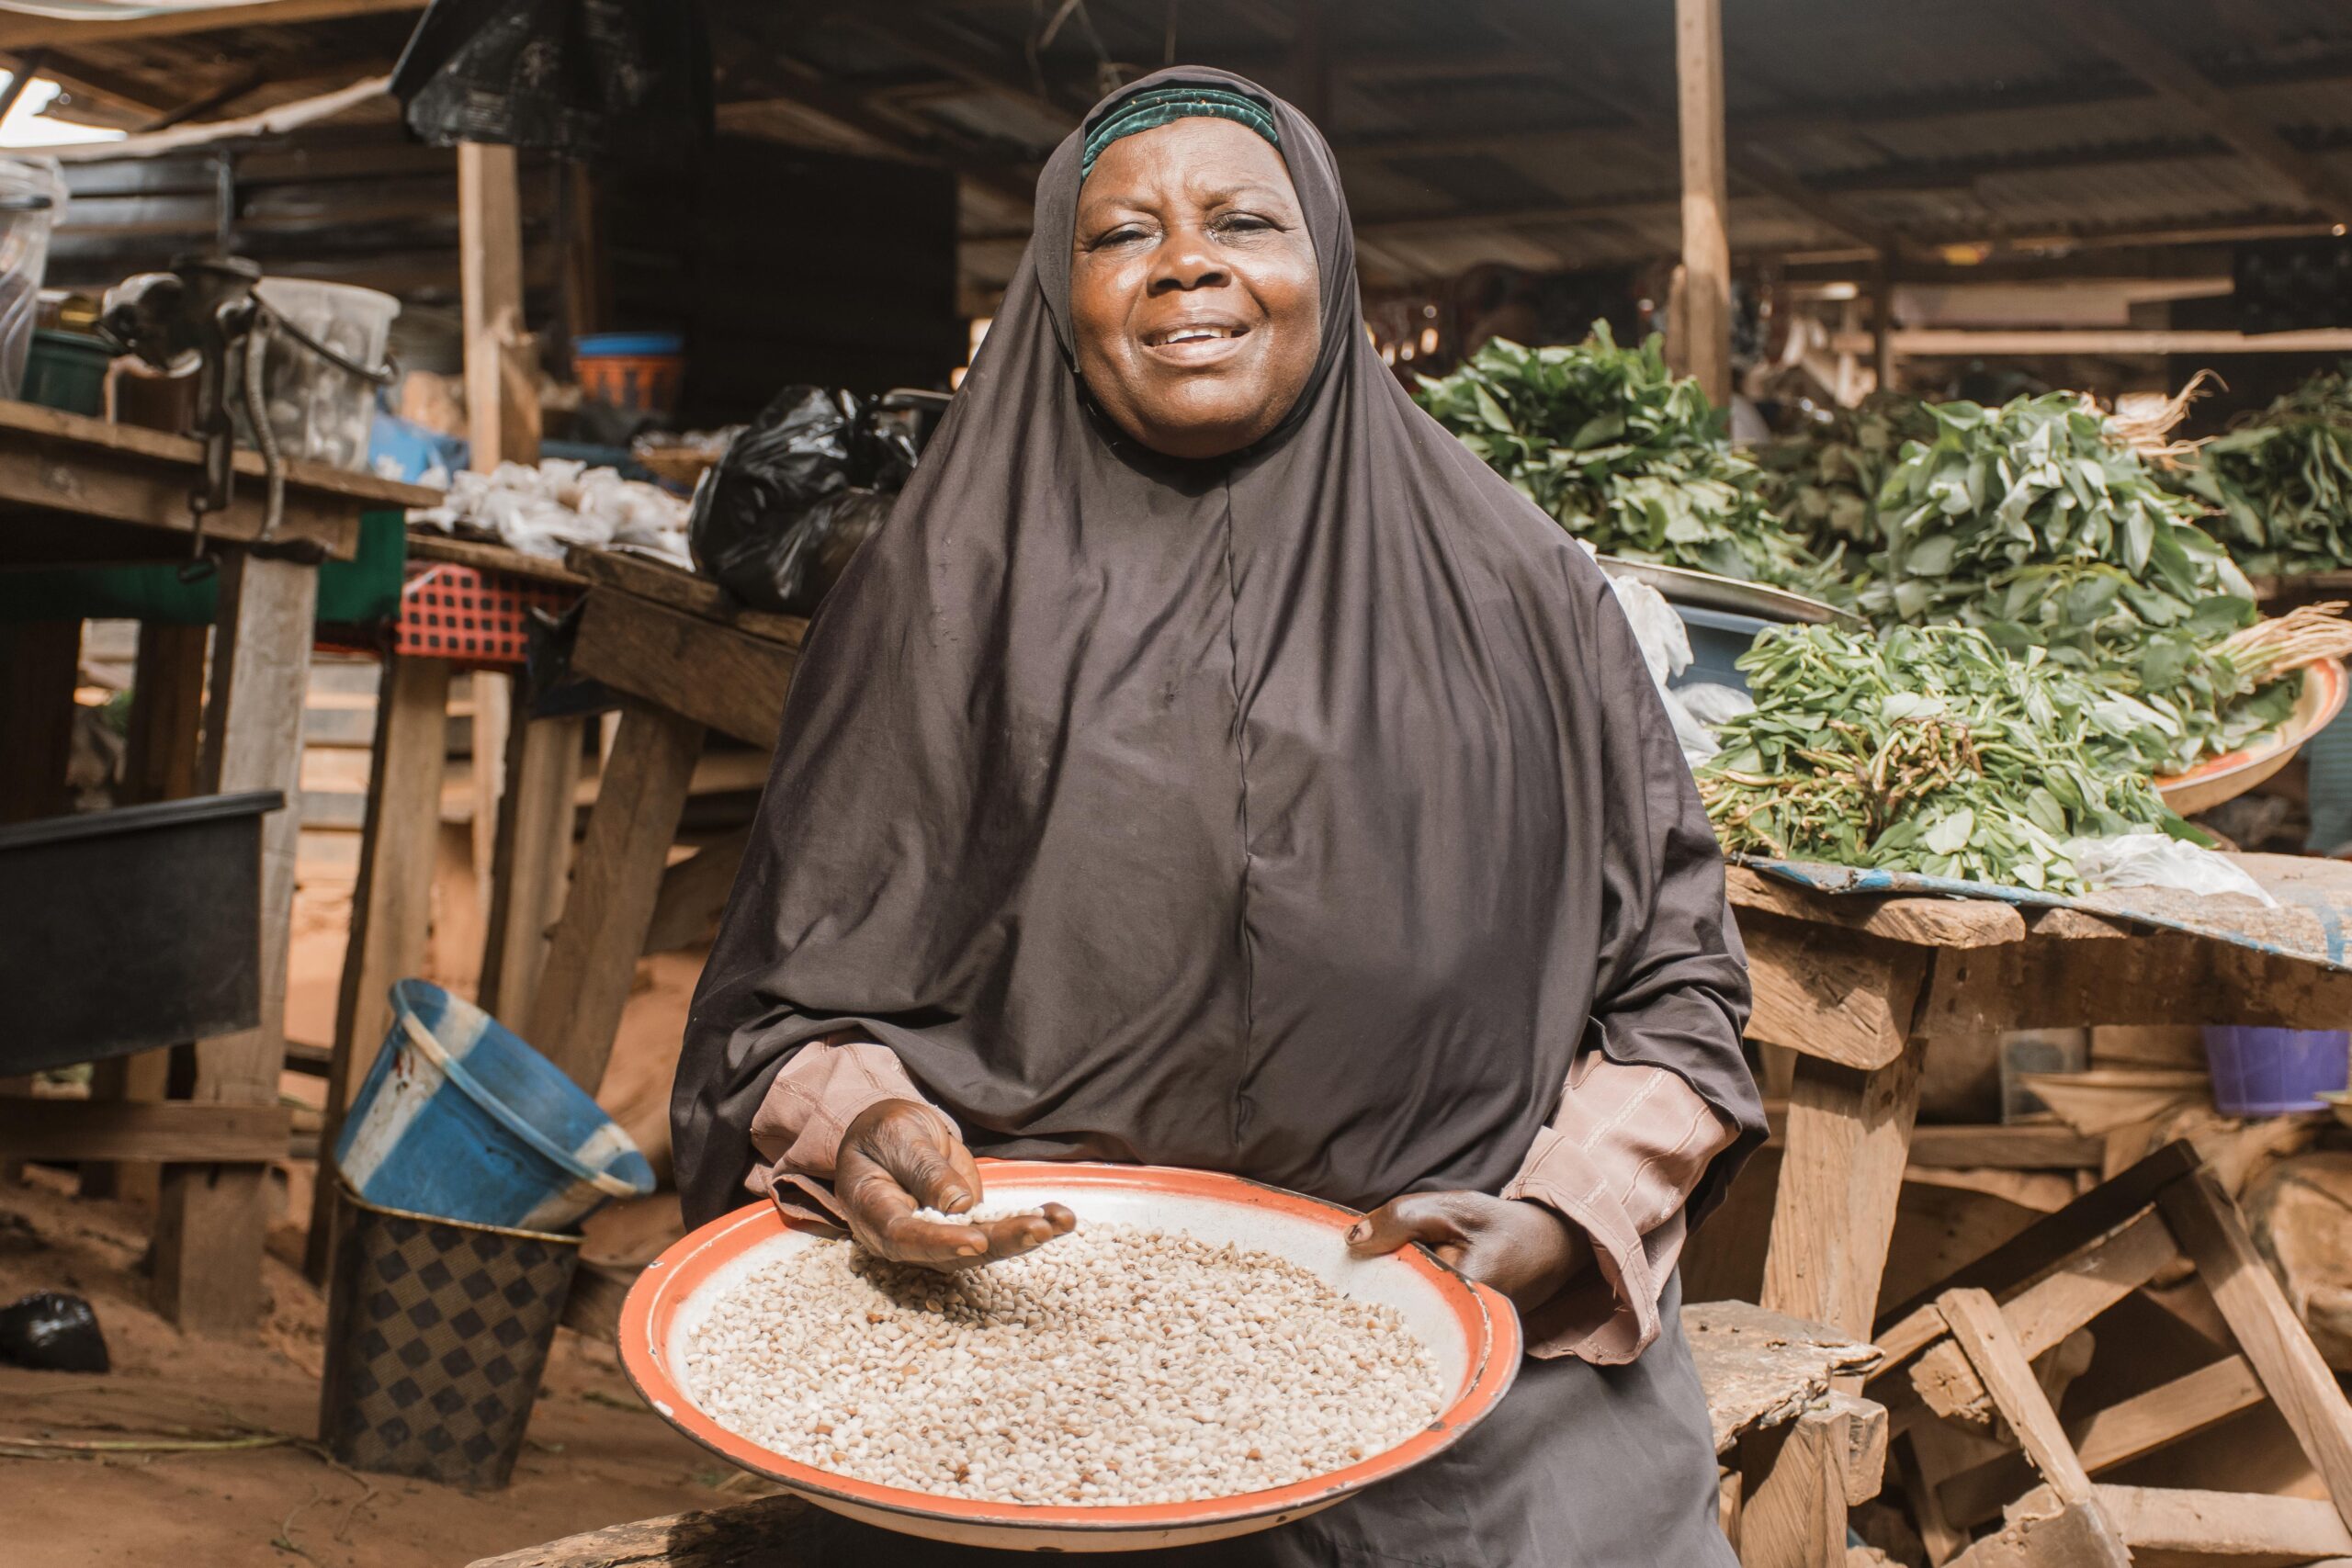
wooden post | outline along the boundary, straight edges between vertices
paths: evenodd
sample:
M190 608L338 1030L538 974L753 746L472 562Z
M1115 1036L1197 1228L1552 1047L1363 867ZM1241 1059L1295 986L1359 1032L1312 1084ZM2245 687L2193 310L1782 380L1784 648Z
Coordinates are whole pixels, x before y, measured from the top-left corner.
M484 950L478 995L479 1004L518 1032L529 1014L548 948L548 932L561 912L570 868L586 720L577 716L530 721L526 713L516 715L510 729L506 788L500 800Z
M1883 392L1894 389L1893 333L1893 288L1891 258L1883 250L1876 254L1871 268L1869 284L1871 299L1871 342L1876 390Z
M472 468L487 473L503 459L531 464L537 459L539 418L524 315L522 238L514 148L468 142L458 147L464 366Z
M616 746L600 781L563 916L555 928L540 981L526 1017L524 1037L593 1095L599 1087L643 946L704 733L703 725L652 705L633 704L626 708Z
M375 735L358 879L354 890L346 954L343 966L305 1266L311 1279L323 1281L332 1255L335 1185L332 1153L344 1114L388 1032L391 1018L388 993L391 984L424 970L445 766L450 665L438 658L389 657L379 689Z
M1683 310L1673 325L1683 342L1682 361L1717 408L1728 408L1733 389L1730 355L1731 278L1726 221L1726 173L1724 116L1721 0L1675 0L1682 193Z
M1800 1058L1788 1119L1787 1147L1780 1172L1761 1304L1769 1309L1834 1327L1862 1341L1870 1337L1918 1100L1918 1075L1925 1043L1915 1037L1893 1063L1867 1072L1811 1056Z
M205 668L209 628L143 622L139 632L120 801L126 806L181 798L195 793L198 781ZM165 1098L170 1046L130 1055L110 1057L94 1064L91 1097L96 1101L153 1102ZM81 1184L83 1192L153 1205L160 1191L161 1166L146 1161L84 1165Z
M301 732L316 605L317 572L310 566L232 551L220 571L220 628L207 728L205 770L209 786L224 793L266 789L282 790L287 803L263 824L259 976L261 1017L254 1030L197 1043L196 1100L275 1105L284 1058L283 1020L300 819ZM167 1167L155 1239L153 1289L158 1309L187 1332L215 1338L252 1334L262 1306L261 1269L266 1224L266 1166L257 1163Z

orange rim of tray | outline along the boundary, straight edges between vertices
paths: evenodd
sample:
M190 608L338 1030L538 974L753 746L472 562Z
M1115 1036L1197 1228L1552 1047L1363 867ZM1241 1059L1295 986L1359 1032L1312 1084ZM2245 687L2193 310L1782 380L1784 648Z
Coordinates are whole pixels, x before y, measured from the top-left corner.
M2319 688L2310 705L2310 716L2298 732L2295 715L2278 728L2263 733L2253 745L2205 760L2183 773L2158 776L2152 782L2160 792L2207 782L2272 756L2283 750L2297 750L2338 715L2346 703L2347 677L2344 663L2334 660L2324 660L2299 667Z
M1405 1471L1446 1449L1498 1402L1515 1379L1522 1349L1521 1325L1508 1298L1447 1267L1417 1244L1393 1256L1438 1289L1471 1349L1475 1363L1467 1384L1430 1425L1401 1443L1349 1467L1277 1488L1190 1503L1100 1506L1042 1505L970 1500L868 1483L802 1463L729 1431L701 1412L667 1370L665 1348L678 1314L709 1277L757 1244L786 1230L813 1228L790 1223L769 1202L735 1211L688 1234L647 1268L625 1301L618 1325L620 1355L629 1379L657 1412L686 1436L733 1463L800 1491L878 1510L978 1525L1126 1532L1235 1521L1321 1504ZM1362 1216L1340 1206L1222 1173L1077 1162L981 1160L980 1170L1009 1184L1047 1181L1064 1190L1115 1189L1221 1200L1301 1217L1342 1232Z

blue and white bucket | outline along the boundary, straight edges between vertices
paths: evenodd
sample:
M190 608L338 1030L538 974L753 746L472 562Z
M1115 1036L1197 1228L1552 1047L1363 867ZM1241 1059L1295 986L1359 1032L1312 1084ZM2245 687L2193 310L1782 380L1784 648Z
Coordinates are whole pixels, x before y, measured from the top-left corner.
M654 1172L626 1133L561 1070L481 1010L426 982L408 978L391 987L394 1024L340 1132L334 1156L346 1183L369 1204L469 1224L550 1233L568 1232L607 1198L646 1195L655 1185Z

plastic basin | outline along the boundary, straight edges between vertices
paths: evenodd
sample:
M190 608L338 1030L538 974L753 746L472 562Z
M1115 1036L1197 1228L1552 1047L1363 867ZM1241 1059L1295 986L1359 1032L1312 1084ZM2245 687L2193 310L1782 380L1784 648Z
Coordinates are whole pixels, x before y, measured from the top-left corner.
M2216 1108L2227 1116L2270 1115L2328 1110L2323 1093L2346 1091L2352 1061L2352 1032L2245 1026L2207 1026L2202 1032Z

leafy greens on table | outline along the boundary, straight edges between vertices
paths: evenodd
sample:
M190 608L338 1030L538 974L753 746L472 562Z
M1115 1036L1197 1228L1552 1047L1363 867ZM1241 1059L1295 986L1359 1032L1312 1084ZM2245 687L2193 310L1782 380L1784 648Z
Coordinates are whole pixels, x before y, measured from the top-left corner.
M2333 372L2321 373L2221 435L2202 443L2166 475L2174 489L2214 509L2217 515L2209 523L2246 571L2280 575L2339 570L2352 565L2352 362Z
M1447 378L1422 379L1416 400L1474 452L1563 526L1606 554L1801 590L1815 585L1821 569L1800 539L1770 513L1758 491L1762 472L1727 443L1724 419L1692 379L1670 373L1655 335L1639 348L1619 347L1605 322L1598 323L1582 345L1530 348L1501 339L1490 341Z

